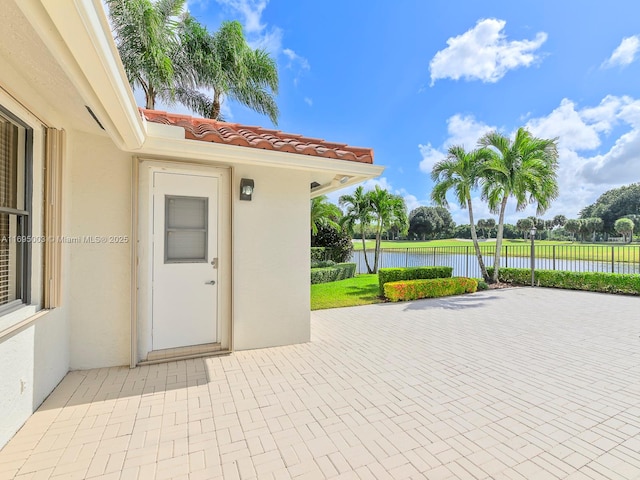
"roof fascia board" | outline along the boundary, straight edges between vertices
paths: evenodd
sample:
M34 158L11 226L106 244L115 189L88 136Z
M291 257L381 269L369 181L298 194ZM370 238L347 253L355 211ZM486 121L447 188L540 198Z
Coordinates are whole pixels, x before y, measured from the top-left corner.
M239 146L228 145L183 139L173 139L165 137L148 136L140 152L149 155L168 156L192 160L206 160L231 164L244 164L313 171L323 171L334 172L345 175L364 177L364 180L379 176L383 171L385 167L365 163L305 155Z
M109 135L119 147L128 150L138 149L144 142L145 131L130 87L125 74L100 0L21 0L16 2L45 44L57 60L87 105L91 107Z

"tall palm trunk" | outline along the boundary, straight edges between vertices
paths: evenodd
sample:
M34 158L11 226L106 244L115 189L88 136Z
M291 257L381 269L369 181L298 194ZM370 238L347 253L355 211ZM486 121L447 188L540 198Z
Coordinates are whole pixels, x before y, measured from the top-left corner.
M220 97L220 93L216 91L214 91L212 106L210 117L211 119L218 120L218 119L220 115L221 106Z
M494 256L494 268L492 280L493 283L499 283L498 277L499 273L500 262L501 254L501 249L503 237L504 223L504 217L507 203L509 195L505 192L501 203L499 216L498 229L496 239L496 248Z
M373 273L369 264L366 251L365 231L364 227L362 227L361 232L361 236L363 248L363 253L366 267L369 274Z
M147 82L140 76L138 76L137 79L143 90L145 95L145 108L149 110L155 110L155 100L156 94L152 86Z
M470 198L467 198L467 204L469 213L471 234L474 246L475 251L478 261L482 276L485 281L489 281L489 276L484 263L481 251L479 245L475 225L473 215L473 210L472 203Z
M379 223L377 228L376 231L375 250L374 255L374 261L373 272L371 273L377 273L378 269L378 265L380 252L381 238L382 225Z
M151 110L155 110L155 95L151 94L152 93L147 93L146 96L146 109Z

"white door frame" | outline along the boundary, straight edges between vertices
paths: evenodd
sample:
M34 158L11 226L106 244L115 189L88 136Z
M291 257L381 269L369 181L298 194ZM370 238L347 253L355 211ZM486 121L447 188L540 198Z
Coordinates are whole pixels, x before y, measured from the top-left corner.
M202 176L211 176L219 179L219 207L217 228L219 241L218 262L218 338L223 352L229 352L232 348L231 298L232 294L231 217L231 168L144 158L134 158L132 188L132 230L135 234L132 240L132 290L131 367L135 367L139 362L144 360L151 349L152 320L153 240L151 233L153 225L153 198L152 177L155 172L196 174Z

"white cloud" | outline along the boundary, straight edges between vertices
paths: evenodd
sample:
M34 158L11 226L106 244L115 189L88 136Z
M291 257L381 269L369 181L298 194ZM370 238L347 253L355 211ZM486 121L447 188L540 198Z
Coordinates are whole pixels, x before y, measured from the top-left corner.
M594 184L619 184L640 181L640 130L636 128L624 134L616 140L613 146L609 151L585 160L581 172L583 178L588 182Z
M449 137L445 143L446 146L457 145L461 145L467 150L472 150L476 148L479 139L488 132L496 130L496 126L490 126L476 120L474 116L470 115L465 115L455 114L447 120L447 126Z
M273 26L271 29L258 35L248 36L247 43L251 48L265 50L275 57L279 55L282 49L283 33L282 29Z
M292 68L296 63L300 68L304 70L309 70L310 66L308 60L303 57L299 55L291 49L287 48L283 50L283 54L289 59L289 64L288 62L287 68Z
M247 41L250 46L255 49L263 49L275 56L279 55L282 50L282 43L283 33L282 29L276 26L269 27L262 19L262 15L268 4L269 0L216 0L219 4L227 7L239 15L245 31L247 35Z
M285 68L292 70L294 73L294 81L293 79L294 86L297 86L299 81L303 74L310 70L310 65L307 59L301 56L291 49L286 48L281 52L288 58L288 62Z
M423 205L423 203L418 200L416 196L411 194L405 193L403 196L403 198L407 207L407 213L409 213L416 208L417 208Z
M312 99L308 97L304 97L304 101L309 107L313 106L313 101Z
M545 117L531 120L528 125L534 135L544 137L559 136L559 162L558 181L560 189L560 196L546 215L564 214L570 217L577 216L580 209L595 201L603 191L626 184L640 181L640 101L627 96L620 97L608 95L597 106L580 109L568 99L564 99L558 108ZM627 130L614 140L613 145L608 150L590 155L585 155L579 152L602 148L603 135L609 135L617 125Z
M381 188L381 189L396 193L386 177L381 177L377 178L371 179L362 183L365 192L366 191L374 190L376 186Z
M537 33L534 40L507 41L503 30L506 24L505 20L493 19L484 19L478 21L474 27L461 35L447 39L447 48L437 52L429 64L432 87L436 80L448 78L456 80L463 78L467 80L479 80L490 83L494 83L501 79L508 71L522 66L529 67L540 58L535 53L547 39L547 34L543 32Z
M598 105L581 107L569 99L563 99L558 107L545 116L530 119L525 125L534 135L545 138L559 137L559 159L558 180L561 194L544 216L548 218L561 214L576 218L580 209L592 203L606 190L627 184L640 181L640 100L629 97L608 95ZM423 172L430 173L433 163L444 156L445 146L454 143L464 143L467 150L475 145L467 146L465 139L476 139L487 131L495 129L470 116L453 115L448 121L449 137L440 149L428 144L418 146L422 156L420 167ZM523 212L516 212L514 203L510 201L507 208L506 223L514 223L520 218L535 214L535 205L528 206ZM453 218L458 223L468 223L468 212L458 206L450 198L450 207ZM487 206L476 195L473 200L475 219L484 218L490 215ZM608 138L612 133L622 130L618 137ZM602 152L604 141L608 145Z
M248 33L258 33L265 29L265 25L261 21L262 14L268 3L268 0L216 0L219 4L227 6L241 14L243 18L244 29Z
M438 148L433 147L430 143L418 145L422 158L419 166L421 171L425 173L430 174L435 164L446 156L446 151L449 146L458 145L462 146L467 150L472 150L476 148L479 138L496 128L477 121L472 115L467 115L455 114L447 120L447 128L449 136L442 146Z
M598 106L585 108L580 111L580 115L586 122L590 123L597 132L609 133L617 122L617 115L625 106L633 103L633 99L627 96L619 97L607 95Z
M563 99L559 107L555 109L547 116L530 120L526 125L533 135L543 138L552 138L559 137L559 146L574 150L588 150L597 148L600 144L600 139L596 127L592 124L587 124L580 114L576 111L574 103L567 99Z
M446 156L446 153L440 150L435 148L429 143L425 145L421 144L418 145L422 159L419 165L420 170L425 173L430 174L435 164Z
M636 55L640 49L640 36L637 35L623 38L619 46L615 49L610 57L606 60L605 60L601 66L603 68L610 68L618 66L621 67L625 67L632 63L636 59Z

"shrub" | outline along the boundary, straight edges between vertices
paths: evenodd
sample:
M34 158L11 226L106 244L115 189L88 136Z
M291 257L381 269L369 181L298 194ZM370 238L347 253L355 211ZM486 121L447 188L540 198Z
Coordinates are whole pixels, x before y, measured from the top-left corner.
M477 290L487 290L489 287L487 283L482 279L479 279L477 280L478 284Z
M325 247L327 252L325 257L318 259L321 260L330 259L338 263L345 262L351 258L353 247L351 236L346 231L337 229L327 225L320 225L318 228L318 233L311 238L311 243L312 247Z
M384 283L406 280L444 278L449 278L452 276L453 268L443 266L441 267L419 267L397 268L383 268L378 270L379 288L379 294L384 296Z
M384 295L391 301L400 301L413 300L425 298L433 298L466 293L472 293L476 291L478 286L477 280L463 277L456 277L452 278L445 278L425 279L391 282L384 284Z
M335 262L331 260L324 260L320 261L312 261L311 264L311 268L322 268L331 267L336 265L336 262Z
M598 272L577 272L546 270L535 270L534 282L536 286L592 291L597 292L640 295L640 274L621 274ZM531 281L531 269L501 268L499 272L499 280L506 283L530 285Z
M356 268L356 263L338 263L331 267L317 268L311 269L311 284L327 283L354 277Z
M312 264L315 262L319 262L324 261L326 260L330 252L329 253L325 247L311 247L311 260Z

